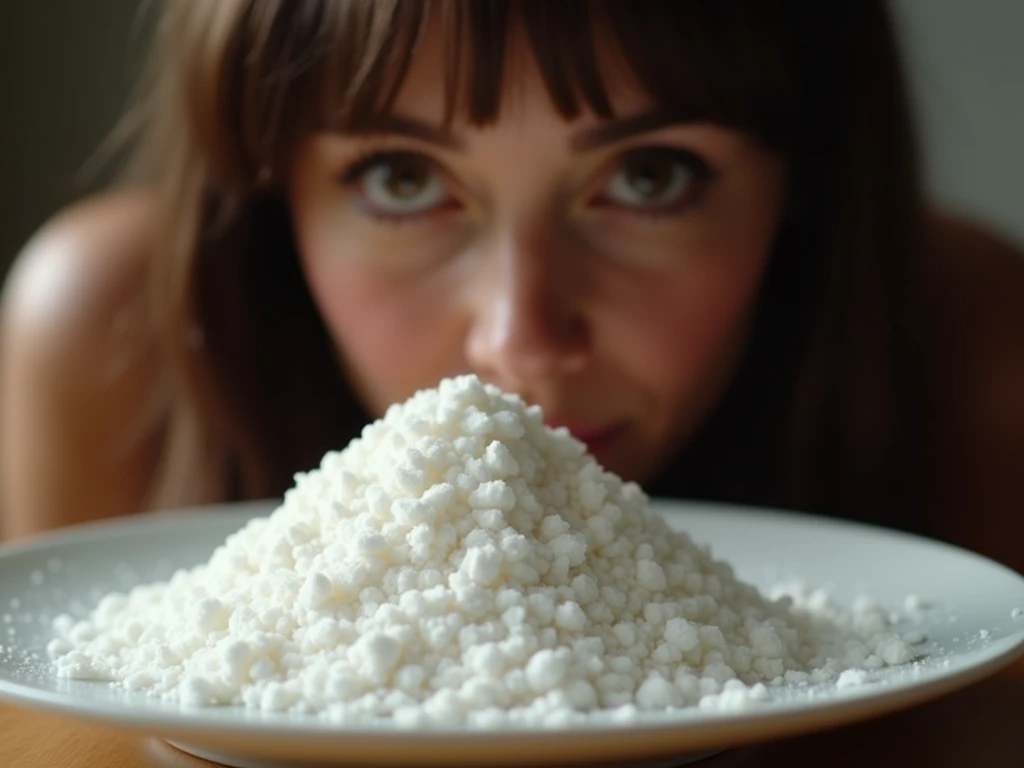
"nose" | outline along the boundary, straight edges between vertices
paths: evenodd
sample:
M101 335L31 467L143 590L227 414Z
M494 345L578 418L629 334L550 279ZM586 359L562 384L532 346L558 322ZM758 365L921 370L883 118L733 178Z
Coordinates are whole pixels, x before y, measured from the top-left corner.
M583 371L589 362L591 351L590 329L582 303L583 286L573 269L572 260L546 237L508 236L497 242L484 262L487 266L473 302L473 317L466 341L466 359L477 374L514 391L523 392L548 385L558 379Z

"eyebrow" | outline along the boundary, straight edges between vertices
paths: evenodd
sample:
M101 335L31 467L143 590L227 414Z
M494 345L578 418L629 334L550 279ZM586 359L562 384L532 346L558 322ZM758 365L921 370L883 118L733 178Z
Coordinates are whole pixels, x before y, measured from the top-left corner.
M674 125L695 121L694 117L686 118L676 113L672 113L662 110L654 110L647 112L620 118L614 118L592 127L583 130L571 137L569 143L572 150L578 152L590 150Z
M450 131L445 127L432 125L425 122L393 115L379 115L349 132L358 135L395 135L411 138L451 150L460 151L464 149L465 143L463 139Z
M695 121L695 117L686 117L660 109L625 117L610 119L598 125L584 129L569 138L569 148L575 152L583 152L677 124ZM355 129L350 133L368 135L394 135L407 137L454 151L462 151L465 147L465 140L444 126L438 126L417 120L394 115L379 115Z

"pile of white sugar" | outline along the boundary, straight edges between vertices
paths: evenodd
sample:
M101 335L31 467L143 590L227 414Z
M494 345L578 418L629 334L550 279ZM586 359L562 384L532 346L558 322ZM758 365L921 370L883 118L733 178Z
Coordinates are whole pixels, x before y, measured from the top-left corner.
M319 468L299 476L278 509L230 536L205 565L177 573L168 581L106 596L85 622L59 617L50 649L58 674L71 678L110 680L190 705L237 704L260 709L316 713L348 723L389 716L397 725L561 725L581 721L594 711L611 709L626 720L640 711L694 706L731 708L767 699L778 685L853 680L863 671L909 661L915 654L888 626L883 610L866 605L846 613L812 595L805 600L767 599L650 510L640 488L604 471L567 432L544 427L540 410L471 377L459 377L419 393L370 426L343 451L326 454Z

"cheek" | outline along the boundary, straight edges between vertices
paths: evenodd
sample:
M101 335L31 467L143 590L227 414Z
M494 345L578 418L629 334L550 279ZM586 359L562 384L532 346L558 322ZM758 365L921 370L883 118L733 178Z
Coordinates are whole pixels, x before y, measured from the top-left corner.
M624 296L612 323L616 327L607 334L606 354L616 356L618 368L644 380L642 385L651 395L651 407L660 410L672 409L684 411L683 419L693 418L720 394L732 371L746 335L747 323L767 257L769 243L757 241L719 245L686 257L687 264L672 272L636 282Z
M458 372L462 348L457 313L443 304L444 288L431 278L407 279L383 273L370 265L371 249L363 244L332 237L300 225L297 234L303 266L312 296L349 373L365 404L378 415L391 403L405 399L418 389L435 385L440 378Z

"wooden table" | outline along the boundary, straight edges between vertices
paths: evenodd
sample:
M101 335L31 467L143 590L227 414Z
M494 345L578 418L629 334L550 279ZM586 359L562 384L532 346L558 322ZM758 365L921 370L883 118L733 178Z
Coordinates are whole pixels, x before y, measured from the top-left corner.
M983 682L933 702L880 719L817 734L734 750L700 763L701 768L741 768L763 766L851 768L865 766L926 766L930 768L1021 768L1024 764L1024 658L1014 665ZM214 764L185 755L158 741L111 730L72 719L24 710L0 704L0 766L7 768L207 768Z

